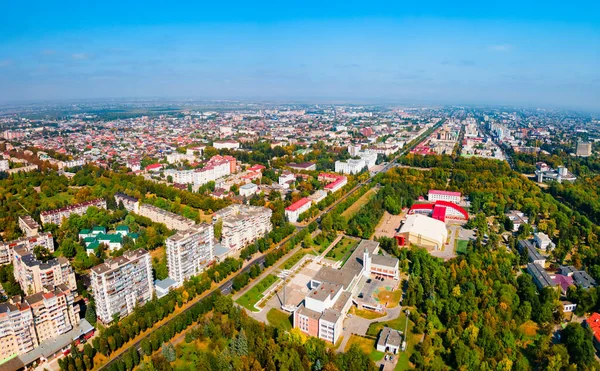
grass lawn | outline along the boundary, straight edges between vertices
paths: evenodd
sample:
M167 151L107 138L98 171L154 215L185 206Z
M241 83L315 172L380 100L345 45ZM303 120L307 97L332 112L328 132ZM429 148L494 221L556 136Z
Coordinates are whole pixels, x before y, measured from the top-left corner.
M410 357L414 351L415 344L419 343L423 335L411 333L415 323L409 320L408 325L408 330L406 335L407 339L407 347L406 352L400 352L398 355L398 364L395 370L405 370L410 369L409 360ZM384 322L377 322L370 325L366 335L377 336L383 327L387 325L387 326L400 331L403 332L405 331L406 316L404 310L398 318Z
M271 325L288 331L292 329L292 315L286 313L278 309L272 308L267 314L267 319Z
M259 310L253 306L263 297L263 292L271 286L275 282L280 279L274 275L270 274L262 280L255 285L237 300L235 302L250 310L256 312Z
M71 190L72 191L67 191L54 194L50 197L47 197L44 192L39 193L39 195L44 204L51 206L57 205L61 205L66 202L66 203L70 204L74 203L74 195L77 191Z
M398 289L394 291L384 290L378 291L379 289L375 291L376 301L383 304L387 303L387 308L393 308L397 307L402 296L402 290Z
M158 258L159 260L163 259L166 253L165 247L164 246L160 246L160 247L150 251L150 254L151 258Z
M200 209L199 212L200 218L200 222L205 222L209 224L212 224L212 214L205 214L205 212L204 211Z
M282 269L290 269L297 263L307 254L311 254L315 255L314 251L311 249L302 249L296 253L286 260L282 267Z
M343 237L327 254L326 257L336 261L340 261L348 258L358 243L358 241L347 237Z
M369 310L363 309L359 309L353 306L350 310L349 313L359 317L371 320L372 319L376 319L385 316L385 313L381 313Z
M467 251L468 241L466 240L457 240L456 254L457 253L465 254Z
M384 357L384 353L376 350L375 345L376 340L372 339L366 338L352 334L346 346L345 351L348 351L353 344L355 344L366 354L374 361L376 362L380 360Z
M343 212L341 216L347 220L348 220L353 216L359 211L361 207L368 203L370 199L374 197L377 191L373 188L371 188L354 203Z

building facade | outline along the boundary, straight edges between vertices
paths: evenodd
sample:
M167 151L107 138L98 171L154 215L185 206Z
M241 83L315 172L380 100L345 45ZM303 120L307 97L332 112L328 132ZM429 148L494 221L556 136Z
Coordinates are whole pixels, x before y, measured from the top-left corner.
M240 249L269 233L272 229L271 217L273 213L271 209L263 207L233 204L215 213L215 220L222 219L222 245L226 248L235 251Z
M209 263L213 261L213 245L214 233L213 226L203 223L192 227L184 231L180 231L166 240L166 249L169 277L175 281L177 287L181 286L185 280L200 273Z
M0 265L12 263L14 255L14 250L21 248L31 251L37 246L41 246L47 249L51 252L54 252L54 243L52 234L49 232L31 237L24 237L16 240L5 242L0 242Z
M285 214L289 221L293 223L297 222L300 215L301 214L309 209L313 202L308 198L305 197L297 201L286 208L285 209Z
M439 190L429 190L428 195L428 199L430 202L434 202L439 200L451 202L458 204L461 200L461 194L460 192L456 192Z
M89 201L69 206L59 209L49 211L45 211L41 212L40 217L42 224L52 224L61 225L63 218L69 218L70 214L75 214L82 215L86 212L89 207L95 207L99 208L106 209L106 201L103 199L98 199Z
M31 295L43 291L45 287L54 287L63 284L67 286L70 290L77 290L76 281L74 272L68 260L63 257L55 258L44 262L37 260L34 254L29 250L22 248L14 250L13 265L15 278L19 283L24 292Z
M27 237L30 237L38 235L38 231L40 228L39 224L31 217L31 216L27 215L25 216L21 216L18 218L19 222L19 226L20 228Z
M194 225L196 225L194 221L174 213L170 212L149 204L141 204L139 207L139 215L146 217L150 219L156 223L163 223L170 229L179 231L188 229Z
M150 254L145 250L140 249L125 252L122 256L112 259L107 259L104 263L92 268L90 274L92 290L96 306L96 313L101 322L107 324L113 321L113 316L117 315L121 318L128 315L138 306L143 305L152 299L153 291L153 282L151 261Z

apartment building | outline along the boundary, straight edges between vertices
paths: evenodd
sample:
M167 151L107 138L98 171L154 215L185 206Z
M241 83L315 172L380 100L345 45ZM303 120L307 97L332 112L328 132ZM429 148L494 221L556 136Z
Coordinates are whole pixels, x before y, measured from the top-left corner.
M169 273L169 277L176 282L176 287L181 286L185 280L201 272L213 259L213 248L214 230L212 225L203 223L194 226L184 231L180 231L166 240L166 246L167 262Z
M61 284L52 289L45 288L44 291L25 297L23 301L29 305L33 314L35 328L38 342L42 343L50 339L54 338L71 330L75 325L79 323L79 305L74 305L74 301L77 291L69 289L66 284Z
M13 174L21 172L30 172L38 169L38 166L34 164L30 164L28 165L16 168L6 170L7 173L9 174Z
M588 157L592 155L592 144L591 142L587 142L579 141L577 144L576 155L582 157Z
M194 221L174 213L170 212L149 204L141 204L139 207L139 215L146 217L150 219L156 223L162 223L166 225L168 229L179 230L186 230L195 225Z
M39 225L31 216L27 215L25 216L20 216L18 219L19 226L20 228L23 232L28 237L36 236L40 227Z
M71 290L65 285L60 285L52 289L48 288L41 292L22 298L18 296L12 298L6 303L0 304L0 361L11 356L24 354L31 351L40 345L72 330L79 322L79 306L74 305L75 292Z
M33 251L34 247L39 246L47 248L50 252L54 252L54 243L52 234L48 232L31 237L23 237L16 240L5 242L0 242L0 265L9 264L13 261L14 250L20 248Z
M38 344L37 337L35 332L33 314L28 304L19 302L15 303L10 301L5 303L0 303L0 361L15 355L23 354L33 350Z
M84 215L88 208L93 206L99 208L106 209L106 201L102 198L93 200L81 203L54 210L46 211L41 212L40 217L42 224L54 224L61 225L63 218L68 218L72 214Z
M227 248L233 250L238 250L244 247L267 234L272 230L271 215L272 217L272 210L264 207L252 206L233 204L215 213L214 220L223 219L222 234L222 245Z
M138 306L143 305L152 299L153 291L153 280L150 254L144 249L137 250L127 251L121 256L113 259L108 259L103 263L92 268L90 275L92 291L96 305L96 313L101 322L105 324L111 323L115 314L122 318L128 315Z
M116 193L114 197L117 204L118 205L123 204L124 208L130 212L139 213L139 200L136 198L123 193Z
M199 187L211 181L215 181L230 174L235 173L237 164L236 159L230 156L223 156L215 155L207 162L203 168L191 170L178 170L170 169L165 171L165 176L171 176L174 183L183 184L192 184L196 187Z
M13 265L15 278L19 283L24 292L30 294L38 293L43 291L45 287L53 287L64 284L71 290L76 290L76 281L74 272L67 259L63 257L55 258L44 262L37 260L32 251L24 248L19 248L14 250Z

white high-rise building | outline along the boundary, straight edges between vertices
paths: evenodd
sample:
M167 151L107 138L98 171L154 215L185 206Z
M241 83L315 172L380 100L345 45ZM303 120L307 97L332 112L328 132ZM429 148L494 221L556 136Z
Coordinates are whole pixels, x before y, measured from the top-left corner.
M92 290L96 306L96 312L99 319L106 324L112 322L114 314L124 317L131 313L138 306L143 305L152 299L153 291L153 280L150 254L144 248L125 252L122 256L112 259L108 259L103 263L92 268L90 273Z
M250 206L234 204L227 207L215 213L216 220L223 219L222 234L222 245L227 248L235 251L240 249L260 238L272 230L271 215L272 217L272 210L268 208L255 206Z
M166 248L169 276L172 279L176 282L176 287L181 286L185 280L201 272L213 259L213 247L214 231L213 226L204 223L193 226L186 230L178 232L166 240Z

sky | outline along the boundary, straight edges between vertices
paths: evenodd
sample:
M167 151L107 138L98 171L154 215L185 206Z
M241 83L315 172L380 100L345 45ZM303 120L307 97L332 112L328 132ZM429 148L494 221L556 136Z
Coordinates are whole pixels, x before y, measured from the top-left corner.
M0 21L0 102L110 98L166 98L266 100L274 101L430 104L482 104L569 108L600 111L600 1L459 1L395 2L279 1L242 2L230 1L122 0L89 1L7 1L2 5Z

